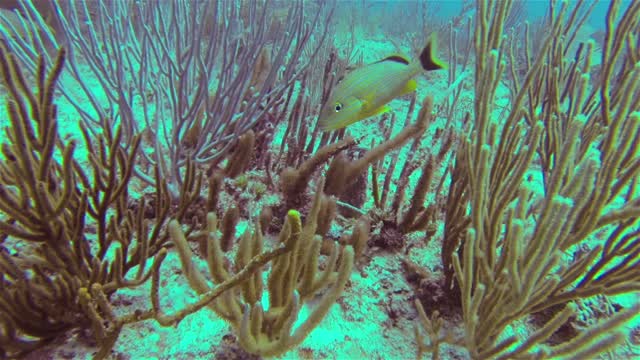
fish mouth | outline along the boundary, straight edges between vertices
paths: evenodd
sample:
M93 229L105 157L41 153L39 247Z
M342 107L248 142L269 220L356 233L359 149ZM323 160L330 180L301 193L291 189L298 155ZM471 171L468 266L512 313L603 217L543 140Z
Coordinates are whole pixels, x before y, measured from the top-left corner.
M330 109L325 106L320 112L319 116L318 117L317 124L322 128L327 127L325 126L332 121L330 121L331 119L333 114L329 111Z
M329 126L331 123L330 118L320 116L318 119L317 124L317 125L320 129L324 131L329 129L331 127Z

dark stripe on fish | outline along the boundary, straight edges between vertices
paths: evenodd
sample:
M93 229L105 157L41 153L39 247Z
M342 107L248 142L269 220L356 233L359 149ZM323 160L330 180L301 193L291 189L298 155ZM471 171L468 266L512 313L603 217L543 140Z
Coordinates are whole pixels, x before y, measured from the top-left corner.
M405 58L399 55L392 55L376 62L374 63L381 63L379 62L389 61L401 63L407 65L409 65L409 61Z

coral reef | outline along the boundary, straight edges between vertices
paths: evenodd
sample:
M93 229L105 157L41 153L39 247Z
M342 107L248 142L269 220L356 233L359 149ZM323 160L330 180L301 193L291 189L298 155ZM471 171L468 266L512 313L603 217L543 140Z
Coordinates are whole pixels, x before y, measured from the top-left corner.
M36 1L25 0L0 11L0 72L6 107L0 157L0 358L371 358L446 358L495 359L532 358L595 358L608 352L620 358L639 355L640 238L639 227L640 129L640 3L615 0L606 5L599 34L587 32L599 3L552 1L538 19L529 16L526 2L483 0L464 2L443 21L429 21L427 13L438 14L444 3L223 1L103 2L50 1L45 11ZM354 66L391 61L394 66L412 66L395 54L422 48L430 33L438 33L449 69L417 76L417 91L389 101L392 112L367 118L338 131L322 132L317 116L333 89ZM389 24L388 15L408 20Z

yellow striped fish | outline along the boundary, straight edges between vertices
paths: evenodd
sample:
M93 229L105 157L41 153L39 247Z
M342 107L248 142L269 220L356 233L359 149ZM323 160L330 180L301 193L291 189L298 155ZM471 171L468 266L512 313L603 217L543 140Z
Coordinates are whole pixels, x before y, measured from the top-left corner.
M324 131L340 129L368 117L386 112L390 110L388 103L395 98L415 91L417 84L413 78L421 72L442 69L446 68L446 64L435 57L436 45L436 37L432 35L417 60L410 62L406 57L399 55L393 55L350 72L336 85L320 113L319 126Z

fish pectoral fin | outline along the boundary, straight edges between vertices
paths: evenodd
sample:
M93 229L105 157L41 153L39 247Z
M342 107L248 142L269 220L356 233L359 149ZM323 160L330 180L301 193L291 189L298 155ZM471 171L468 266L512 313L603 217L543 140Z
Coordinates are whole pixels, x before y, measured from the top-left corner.
M362 99L360 105L361 103L360 112L364 114L365 114L369 113L372 109L371 106L372 104L370 100L368 99Z
M412 93L417 89L417 83L415 79L410 79L405 85L405 86L401 91L400 96Z
M373 109L364 113L365 117L369 117L372 116L377 115L388 112L391 110L391 107L387 105L383 105L383 106Z

